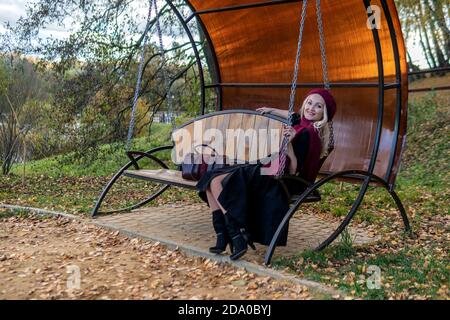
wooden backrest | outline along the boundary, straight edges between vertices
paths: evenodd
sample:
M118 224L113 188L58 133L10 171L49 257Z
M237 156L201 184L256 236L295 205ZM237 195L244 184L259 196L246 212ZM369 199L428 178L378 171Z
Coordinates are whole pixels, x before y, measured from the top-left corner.
M270 154L277 153L281 145L282 137L281 133L282 125L287 121L281 118L269 115L262 115L257 112L249 110L232 110L228 111L216 112L192 120L176 129L172 133L172 140L174 143L173 161L177 164L182 163L186 154L193 151L194 147L203 144L212 145L219 155L226 155L230 160L238 162L253 162L266 157ZM203 148L204 153L208 153L212 151L207 148ZM201 146L196 148L201 151Z

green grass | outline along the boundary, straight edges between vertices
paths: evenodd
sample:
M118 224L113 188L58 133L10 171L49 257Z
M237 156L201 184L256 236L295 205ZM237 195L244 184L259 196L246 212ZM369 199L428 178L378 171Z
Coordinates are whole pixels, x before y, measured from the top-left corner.
M366 299L387 299L391 298L402 299L444 299L448 293L449 275L448 261L433 253L433 249L412 248L406 247L394 253L374 254L361 257L353 254L341 255L337 253L342 249L339 245L334 248L329 248L322 252L306 251L290 259L286 258L278 258L273 262L274 268L289 268L293 273L301 275L312 280L321 282L339 289L350 296L359 297ZM379 286L371 287L367 284L377 279L369 267L380 269L379 279Z
M51 216L47 214L39 214L33 213L28 210L22 209L8 209L0 208L0 220L3 219L12 217L23 218L29 218L31 217L35 219L37 218L42 220L50 218Z
M24 176L22 164L15 166L9 176L0 176L0 203L14 204L69 212L75 214L89 214L93 207L100 193L111 177L115 173L129 160L125 153L125 145L121 143L101 145L97 151L82 158L75 152L67 154L30 162L26 164ZM127 207L145 199L160 185L153 183L129 178L121 177L113 187L104 202L104 207L110 209ZM146 151L159 146L171 145L170 139L171 125L154 123L150 138L138 138L133 140L132 150L141 150ZM198 201L192 192L182 192L178 189L171 188L155 201L151 205L159 205L163 203L179 201ZM171 166L171 150L158 152L158 157L167 164ZM152 161L144 158L138 164L144 168L151 168L156 167Z
M34 207L57 211L62 211L74 214L89 214L94 206L97 199L104 187L110 179L110 176L102 177L58 177L54 178L46 176L31 175L24 182L20 176L11 175L7 177L0 177L0 203L15 205ZM148 198L153 192L162 186L155 183L123 177L121 177L115 184L108 194L102 206L103 210L115 209L128 207ZM181 193L179 188L170 188L149 205L156 206L169 203L180 202L200 202L199 197L192 191L183 190Z
M100 146L97 150L91 150L83 157L74 152L65 155L61 155L30 162L25 164L25 176L38 176L42 175L53 178L60 177L83 177L87 176L98 177L110 175L118 171L123 165L129 161L125 153L125 143L114 143ZM156 123L152 125L152 135L148 138L137 138L133 140L132 150L148 151L153 148L166 145L171 145L170 139L171 125ZM19 164L13 167L11 173L17 175L23 175L23 165ZM162 160L170 160L170 152L162 152Z

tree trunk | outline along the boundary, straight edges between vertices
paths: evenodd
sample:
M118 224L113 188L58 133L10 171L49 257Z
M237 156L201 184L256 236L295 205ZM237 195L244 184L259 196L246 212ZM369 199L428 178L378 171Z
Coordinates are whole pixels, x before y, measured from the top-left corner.
M437 66L436 60L434 56L428 36L427 32L426 17L425 12L423 9L422 2L418 1L419 10L421 15L421 17L416 14L415 13L416 18L419 23L419 34L423 33L423 38L421 35L421 39L425 38L425 44L423 44L423 40L421 40L422 44L422 46L428 55L432 64L430 68L436 68Z
M438 38L438 30L436 30L435 19L432 18L433 17L430 4L429 1L425 1L425 9L427 16L431 18L431 19L426 19L428 20L428 24L431 32L431 38L436 56L437 62L437 67L444 67L446 62L446 60L443 53L441 49L440 42Z
M433 68L433 58L429 56L427 49L423 40L422 33L419 29L418 35L419 33L419 41L421 46L424 53L425 58L427 62L428 66L430 69Z
M437 51L436 51L440 67L449 66L450 50L450 31L446 24L442 1L436 0L427 0L427 7L432 20L429 26L433 25L434 30L433 35L433 40L436 44ZM441 45L439 40L438 35L442 36L444 50L441 49ZM436 31L436 27L438 28Z

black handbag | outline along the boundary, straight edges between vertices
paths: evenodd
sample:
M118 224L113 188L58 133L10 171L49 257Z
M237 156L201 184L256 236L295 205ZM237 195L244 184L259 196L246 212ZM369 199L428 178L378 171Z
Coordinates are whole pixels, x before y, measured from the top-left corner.
M214 148L206 144L201 144L194 147L194 152L190 153L186 155L182 164L181 163L182 178L187 180L198 181L207 171L211 171L215 169L224 167L228 165L227 160L225 156L219 156ZM214 152L210 155L203 154L198 151L198 147L206 147L210 148Z

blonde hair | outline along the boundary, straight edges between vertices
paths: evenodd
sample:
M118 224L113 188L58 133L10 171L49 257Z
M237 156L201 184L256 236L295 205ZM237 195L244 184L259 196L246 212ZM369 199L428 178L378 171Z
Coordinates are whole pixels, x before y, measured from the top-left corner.
M333 131L332 122L328 122L328 117L327 108L324 104L323 113L323 117L321 120L313 122L313 125L318 134L321 141L321 151L320 158L328 156L330 150L334 147L331 143L330 137ZM306 100L306 98L303 104L300 109L300 114L301 120L304 116L304 107Z

